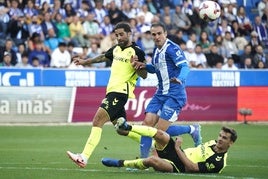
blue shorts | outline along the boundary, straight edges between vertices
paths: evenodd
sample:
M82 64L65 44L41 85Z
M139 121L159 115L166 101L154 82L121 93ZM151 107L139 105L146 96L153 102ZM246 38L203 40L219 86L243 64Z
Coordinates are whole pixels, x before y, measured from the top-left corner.
M186 103L186 99L182 98L181 100L175 99L169 96L158 95L154 95L153 97L146 108L146 113L151 113L156 114L161 118L168 121L173 122L177 120L178 118L178 116L182 109L185 105Z

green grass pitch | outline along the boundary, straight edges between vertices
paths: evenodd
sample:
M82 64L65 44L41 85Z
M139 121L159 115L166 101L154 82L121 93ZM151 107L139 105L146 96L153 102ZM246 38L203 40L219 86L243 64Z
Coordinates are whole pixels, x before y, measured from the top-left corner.
M117 135L112 125L105 125L104 127L101 141L89 161L88 165L85 169L81 169L75 166L68 158L66 154L67 149L73 152L81 152L83 148L91 128L90 124L78 125L40 126L0 126L0 179L37 179L41 178L56 179L76 179L89 178L100 179L104 178L129 179L157 178L161 179L166 178L221 178L225 179L248 178L268 178L268 125L255 123L249 124L235 123L237 124L220 123L215 124L202 124L202 132L203 140L216 139L221 126L226 124L236 129L238 133L238 140L231 148L228 155L228 165L221 174L175 174L159 173L152 170L146 171L128 171L124 168L111 168L103 166L100 161L102 157L108 157L124 159L133 159L139 155L139 145L134 141L128 138ZM192 139L187 135L183 135L184 140L183 147L188 147L193 145Z

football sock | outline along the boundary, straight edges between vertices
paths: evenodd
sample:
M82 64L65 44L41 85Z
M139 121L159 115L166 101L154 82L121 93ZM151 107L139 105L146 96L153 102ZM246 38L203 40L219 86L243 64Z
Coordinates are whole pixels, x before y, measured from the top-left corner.
M140 157L143 158L147 158L149 156L151 147L152 145L152 139L151 137L143 136L141 137L140 148Z
M152 137L154 137L157 132L157 129L152 127L141 125L133 125L131 131L139 134L143 137L141 137L140 146L140 157L142 158L146 158L148 157L150 153L150 149L152 145Z
M191 130L191 127L188 125L170 125L166 131L170 136L176 136L188 133L190 134Z
M129 132L127 136L133 140L139 143L140 143L141 139L141 135L134 132L129 131Z
M153 127L141 125L133 125L131 131L139 134L143 136L147 136L153 138L157 132L157 129Z
M136 159L134 160L124 160L123 164L125 168L126 167L134 168L141 169L145 169L149 167L144 166L143 161L143 159Z
M92 127L90 135L86 143L86 144L82 153L87 159L90 158L91 155L95 148L98 144L100 140L102 132L102 128L98 127Z

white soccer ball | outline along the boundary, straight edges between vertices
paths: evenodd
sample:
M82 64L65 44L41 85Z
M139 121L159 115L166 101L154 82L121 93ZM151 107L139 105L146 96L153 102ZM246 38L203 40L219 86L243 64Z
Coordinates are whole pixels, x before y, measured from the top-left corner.
M200 18L206 21L213 21L217 19L217 17L218 19L221 13L221 9L220 5L216 2L215 1L207 0L208 1L204 1L200 4L199 9L199 14Z

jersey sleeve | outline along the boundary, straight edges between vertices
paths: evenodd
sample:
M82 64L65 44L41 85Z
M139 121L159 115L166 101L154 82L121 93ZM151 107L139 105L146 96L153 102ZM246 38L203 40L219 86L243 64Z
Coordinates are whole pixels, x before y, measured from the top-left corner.
M112 62L113 60L113 51L116 46L111 47L109 50L106 51L105 56L107 58L111 60Z
M146 61L145 56L145 55L144 51L139 48L140 47L135 46L135 52L138 57L139 61L141 62L145 62Z

